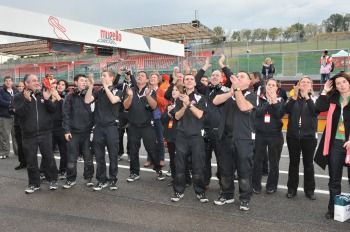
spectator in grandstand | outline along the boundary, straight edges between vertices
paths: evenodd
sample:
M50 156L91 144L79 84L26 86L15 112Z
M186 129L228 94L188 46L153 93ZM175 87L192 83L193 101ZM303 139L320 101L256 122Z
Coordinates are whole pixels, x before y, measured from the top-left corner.
M19 118L14 111L14 131L16 142L17 142L18 156L19 165L15 167L15 170L19 170L25 168L26 168L26 159L23 152L22 139L22 134L20 126ZM24 89L24 83L25 82L21 81L17 84L17 89L18 93L16 94L22 93ZM13 104L12 107L13 109Z
M286 102L288 98L286 91L283 87L282 89L282 85L280 80L277 80L277 87L278 85L277 93L278 97L280 97Z
M254 146L255 135L254 126L254 115L253 111L256 106L257 96L248 90L251 82L249 73L243 72L238 72L237 77L232 75L231 78L232 85L230 91L216 96L213 101L214 105L219 105L225 103L227 110L224 115L227 115L225 126L228 125L232 130L228 135L233 137L227 137L231 139L221 146L224 150L221 155L220 161L223 165L220 165L221 185L221 193L218 199L214 202L217 206L234 202L234 172L237 168L239 186L240 210L246 211L250 209L249 205L251 197L251 185L253 164ZM231 72L226 66L224 70L226 76L230 76ZM226 134L223 135L225 138Z
M295 92L293 97L289 99L285 107L288 118L288 125L286 137L290 160L287 186L288 186L287 198L292 198L296 196L299 182L299 167L301 152L303 156L304 176L304 191L306 197L312 200L316 199L314 192L315 188L313 157L317 143L317 116L318 112L315 107L315 99L313 96L312 81L310 77L304 75L300 80L297 86L295 86Z
M277 96L277 81L274 79L268 79L266 85L266 91L258 96L258 101L256 111L256 119L255 119L256 135L253 176L252 180L253 192L257 194L261 193L261 181L263 169L263 163L268 149L269 170L266 187L266 193L271 194L277 191L279 172L279 163L284 141L282 131L282 118L284 115L284 102L282 98Z
M273 76L275 73L275 67L273 63L271 58L267 57L264 62L262 66L262 72L261 72L263 76L263 78L266 82L267 79L273 78Z
M198 70L194 68L191 70L191 74L194 76L196 76L198 71L196 71Z
M55 190L58 188L57 181L57 168L52 149L52 129L53 123L52 116L56 109L56 103L51 101L50 98L53 94L54 98L58 98L57 91L44 90L42 93L40 92L41 86L36 75L32 74L24 76L25 90L21 93L16 95L14 99L14 109L20 120L20 124L23 134L23 151L26 157L29 182L28 186L24 191L29 194L33 193L40 188L40 177L37 158L37 152L39 147L43 159L46 178L50 182L49 187L50 190Z
M320 68L321 80L321 84L328 80L330 78L330 74L332 70L332 57L328 56L328 52L329 51L325 50L322 55L320 59Z
M10 107L13 100L14 96L17 92L17 90L13 88L13 79L9 76L5 76L3 80L4 82L3 86L0 90L0 126L1 130L0 131L0 159L4 159L8 158L10 151L10 134L12 138L12 144L15 156L17 153L17 145L15 137L14 128L14 116L10 112Z
M77 170L77 159L80 154L82 154L84 158L84 171L83 175L88 187L93 186L92 180L94 172L93 159L90 148L90 136L93 124L93 114L89 105L84 102L87 89L87 77L81 73L74 76L74 83L75 87L73 91L68 94L63 105L63 122L64 136L67 148L67 179L63 187L64 189L68 189L72 187L76 184Z
M58 174L59 179L65 179L67 170L67 146L64 134L63 124L62 126L63 118L63 111L62 113L63 103L66 95L66 91L68 87L68 83L64 80L59 80L58 82L54 81L51 85L53 91L57 91L57 94L52 95L52 101L57 103L56 111L53 115L53 132L52 130L53 139L52 137L53 149L57 145L59 150L60 156L60 164ZM58 98L54 97L57 96Z
M341 194L341 186L343 170L344 165L350 166L350 106L350 75L342 72L335 75L329 80L327 80L322 91L320 96L316 102L316 109L321 112L326 112L328 110L326 127L316 153L315 162L325 169L328 163L329 177L329 197L328 210L325 216L328 219L333 219L334 215L334 199L336 195Z
M153 89L149 85L149 79L146 72L140 71L137 76L137 84L132 88L127 88L127 96L124 102L125 109L128 110L129 130L130 148L130 175L127 179L128 183L133 182L139 179L140 175L139 152L141 140L142 139L147 152L153 165L153 168L156 172L158 180L165 180L161 170L159 153L157 152L156 141L156 136L152 111L157 108L156 92L151 90Z
M196 82L195 77L190 74L187 74L184 79L185 93L180 95L176 102L176 105L174 111L175 119L178 120L177 126L176 143L176 150L175 163L176 173L174 187L174 194L171 198L171 201L176 202L183 198L186 184L186 167L188 154L192 159L192 176L194 189L198 200L202 203L208 202L205 192L204 174L205 164L205 155L203 138L201 135L201 130L203 127L203 116L206 109L204 97L198 93L195 88Z
M113 191L118 189L117 183L119 144L119 132L118 128L120 107L122 96L122 92L112 85L116 77L113 71L105 69L101 73L101 82L103 87L99 90L93 93L94 83L94 79L91 77L88 78L88 89L85 96L85 103L88 104L95 103L94 114L94 126L92 143L97 165L96 174L97 183L92 189L98 192L109 185L109 189ZM107 178L106 164L105 155L106 157L105 148L107 146L109 158L109 178Z

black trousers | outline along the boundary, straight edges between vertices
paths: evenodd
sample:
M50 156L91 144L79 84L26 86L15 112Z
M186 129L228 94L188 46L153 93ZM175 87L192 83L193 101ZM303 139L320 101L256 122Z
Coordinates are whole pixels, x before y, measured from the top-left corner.
M170 142L168 141L167 143L169 155L170 160L170 164L171 176L173 180L175 179L176 175L175 159L176 153L176 149L175 142ZM185 170L186 176L186 183L189 184L192 182L191 179L191 175L190 171L191 161L190 157L188 157Z
M57 168L52 149L52 136L51 132L46 134L38 135L33 135L33 137L27 138L23 138L22 143L23 147L23 151L25 155L27 164L27 169L29 181L29 185L40 186L40 177L38 165L37 152L39 147L42 158L43 166L45 175L48 181L57 181Z
M75 181L77 176L77 159L80 154L83 154L84 160L84 174L83 172L84 179L88 179L93 177L94 171L93 159L92 154L90 148L90 134L89 132L85 133L72 133L72 138L71 140L67 142L68 158L67 180L70 181Z
M304 174L304 192L308 194L314 193L315 187L314 169L313 160L314 155L317 143L317 140L314 138L302 138L302 139L287 137L287 144L289 152L290 161L289 165L288 182L287 184L288 188L288 192L292 193L296 192L298 187L299 181L299 168L300 158L301 152L303 156Z
M62 173L67 171L67 142L65 139L64 135L64 131L62 128L61 130L55 131L53 131L53 139L52 141L53 145L53 149L57 144L59 151L60 155L60 159L59 172Z
M343 167L345 163L346 151L347 150L343 147L344 143L343 141L335 139L331 147L331 149L328 158L329 164L328 169L329 167L329 177L330 177L328 185L329 187L330 199L329 197L328 211L333 212L334 212L334 200L335 196L341 194L341 184L343 171Z
M264 160L266 156L266 148L268 151L268 159L270 166L270 168L267 180L266 189L269 190L276 190L277 188L279 176L279 163L283 146L284 141L282 133L277 137L268 137L257 134L256 137L255 146L254 163L252 183L255 190L261 191L261 182L263 170L263 166Z
M96 177L97 181L105 183L108 180L106 172L105 148L107 146L108 153L109 157L109 180L113 181L117 181L118 165L118 159L119 141L119 137L118 126L116 123L115 125L105 126L104 127L100 126L95 126L93 133L93 147L96 159L97 166L96 171Z
M205 179L204 175L205 165L205 160L204 141L202 136L187 136L180 132L178 132L176 136L176 146L175 167L176 171L175 180L173 187L175 192L183 193L185 189L186 185L186 167L188 163L188 156L191 156L192 166L192 180L195 193L203 193L205 190Z
M219 136L216 129L210 129L205 131L206 134L204 138L205 144L206 161L205 164L205 185L209 185L210 181L210 179L212 176L212 168L211 163L213 150L216 157L217 165L217 175L220 180L220 162L218 161L220 157L219 151L220 143Z
M26 161L23 150L22 139L22 132L20 126L16 126L15 124L14 128L15 134L15 138L17 143L18 151L18 160L20 164L26 166Z
M129 135L128 140L130 140L130 174L135 174L139 175L140 171L139 155L139 151L141 144L141 138L143 141L143 143L150 159L150 160L154 166L154 170L157 171L161 170L159 153L157 152L156 143L156 137L155 130L153 126L139 127L135 125L129 124Z
M219 160L221 164L220 166L221 174L221 194L228 198L234 198L234 172L237 170L239 186L239 199L242 201L250 201L252 190L252 174L253 166L254 144L254 140L233 139L230 137L224 137L222 141L221 148L222 148L221 157Z
M124 139L124 134L127 133L128 135L128 130L127 126L128 126L127 114L126 112L122 112L120 113L119 124L119 156L123 155L125 153L124 144L123 137ZM127 136L127 142L126 153L129 154L130 154L130 143L128 137L130 136Z

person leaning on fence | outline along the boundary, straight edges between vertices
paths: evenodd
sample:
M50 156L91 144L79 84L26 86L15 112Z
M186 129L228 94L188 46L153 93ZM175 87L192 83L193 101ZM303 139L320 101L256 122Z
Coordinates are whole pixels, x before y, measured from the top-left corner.
M271 58L267 57L264 62L262 66L262 72L261 72L265 81L268 79L273 78L273 76L275 73L275 67L273 63Z
M316 102L316 109L322 112L328 111L327 118L326 127L316 153L314 161L324 169L328 163L329 177L329 199L328 210L325 216L328 220L334 218L334 199L336 195L341 194L341 186L343 170L344 165L350 166L350 87L350 75L343 72L337 74L327 81L326 82L320 96Z
M287 198L292 198L296 196L299 182L299 167L301 152L303 156L304 176L304 190L306 197L312 200L316 199L314 193L315 187L315 183L313 159L315 150L317 143L317 117L318 113L315 107L314 98L312 95L312 81L309 77L305 76L300 79L299 84L295 88L295 93L293 97L289 99L285 107L288 118L288 125L286 137L290 160L287 185L288 187Z

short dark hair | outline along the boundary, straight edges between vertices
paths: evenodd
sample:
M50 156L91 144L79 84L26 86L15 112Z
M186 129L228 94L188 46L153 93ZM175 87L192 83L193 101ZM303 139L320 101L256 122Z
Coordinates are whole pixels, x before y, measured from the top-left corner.
M60 82L64 82L66 90L68 87L68 82L66 80L62 79L58 80L57 83L58 85Z
M248 77L251 81L251 77L248 72L244 71L238 71L237 74L240 73L245 73Z
M145 74L147 79L148 79L148 75L146 71L138 71L137 75L138 74L143 73Z
M73 81L74 79L74 82L79 80L80 76L81 77L87 78L86 75L82 74L77 74L76 76L75 74ZM68 83L66 86L68 87ZM66 80L65 82L67 83Z
M5 76L4 78L4 82L9 79L12 80L12 77L10 76Z
M111 76L115 78L116 76L115 72L113 70L109 69L103 69L101 73L101 74L105 72L106 72Z
M259 72L252 72L252 75L257 79L261 80L261 73Z

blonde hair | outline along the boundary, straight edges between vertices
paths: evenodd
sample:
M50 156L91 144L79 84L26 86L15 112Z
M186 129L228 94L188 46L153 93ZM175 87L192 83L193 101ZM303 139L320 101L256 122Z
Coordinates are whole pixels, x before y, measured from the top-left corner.
M314 95L313 86L313 79L312 81L311 77L304 75L306 76L302 76L299 81L299 84L303 79L307 79L310 80L311 84L311 94Z
M272 59L270 57L266 57L264 63L265 64L269 63L268 62L272 64Z

